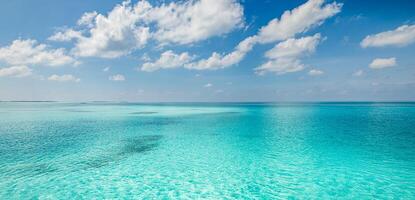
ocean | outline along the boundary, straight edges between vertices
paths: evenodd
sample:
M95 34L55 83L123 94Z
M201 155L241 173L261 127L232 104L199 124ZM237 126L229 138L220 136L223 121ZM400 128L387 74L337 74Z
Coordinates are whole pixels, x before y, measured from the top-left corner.
M355 103L342 102L324 103L164 103L152 104L93 102L89 103L35 102L0 102L0 199L415 199L415 103L373 103L369 102Z

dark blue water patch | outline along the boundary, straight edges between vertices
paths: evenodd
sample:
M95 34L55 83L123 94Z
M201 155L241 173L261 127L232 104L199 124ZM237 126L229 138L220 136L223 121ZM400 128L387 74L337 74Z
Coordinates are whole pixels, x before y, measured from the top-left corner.
M117 151L110 151L106 154L89 157L80 157L79 160L73 162L67 163L65 168L61 169L57 168L53 163L21 164L14 163L10 163L10 167L7 167L5 171L2 171L4 175L16 178L17 177L33 177L46 175L51 173L62 172L59 170L66 170L69 172L83 170L95 169L105 167L113 164L117 164L127 157L152 151L159 146L160 142L163 137L162 135L145 135L143 136L139 136L127 139L121 141L121 148Z
M233 115L241 114L243 112L233 111L229 111L227 112L221 112L209 113L193 114L194 115L204 115L213 116L211 115L215 116L214 115L218 116Z
M90 113L95 111L86 110L72 109L65 109L67 110L62 110L68 112L83 113Z
M156 148L159 144L159 143L163 136L161 135L148 135L144 136L141 136L133 138L128 139L123 141L124 145L120 153L121 155L132 154L142 153L150 151Z
M177 123L178 123L178 119L162 117L144 116L142 118L141 116L139 120L134 116L132 115L127 117L131 118L129 120L123 121L123 126L131 127L135 127L135 128L144 126L148 127L149 126L153 126L158 127L170 125Z
M140 111L138 112L132 112L129 114L138 115L144 115L155 114L159 112L149 111Z
M109 165L116 164L120 162L127 157L148 152L152 151L159 146L160 140L164 137L161 135L143 135L145 136L140 136L129 138L130 139L121 140L121 145L120 149L108 152L107 154L99 155L87 158L82 158L78 161L72 163L72 169L75 170L81 169L86 170L93 168L98 168L105 167Z
M80 170L78 169L87 170L93 168L99 168L107 166L118 162L123 159L123 156L122 156L118 154L110 153L111 154L97 156L89 158L85 158L81 159L80 160L73 163L72 162L72 167L73 171Z
M227 112L223 112L205 113L201 113L186 115L176 117L176 119L180 119L191 120L196 119L196 120L215 119L222 119L227 120L230 118L236 117L236 118L245 113L243 112L233 111L229 111Z

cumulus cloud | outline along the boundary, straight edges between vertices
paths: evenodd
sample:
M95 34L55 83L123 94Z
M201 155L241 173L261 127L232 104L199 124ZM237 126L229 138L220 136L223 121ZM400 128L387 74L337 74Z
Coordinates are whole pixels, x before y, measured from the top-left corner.
M72 51L75 55L83 57L93 57L114 58L128 54L136 49L143 48L151 38L161 44L189 44L210 38L211 37L225 34L243 25L243 7L235 0L193 0L169 3L158 6L152 6L147 0L142 0L133 5L130 1L126 1L116 6L107 14L102 14L95 12L89 12L84 14L78 21L79 30L70 29L56 33L49 38L50 40L61 41L67 41L75 39L75 46Z
M149 27L137 25L137 23L140 18L140 14L149 6L147 2L143 1L138 2L136 7L131 6L130 2L127 1L114 7L106 16L101 14L92 13L86 13L77 23L82 25L86 24L91 29L87 29L87 35L78 38L72 53L78 56L85 57L93 56L107 58L113 58L130 53L132 50L143 47L147 42L150 37Z
M0 68L0 77L10 76L13 77L23 77L28 76L32 74L32 70L28 67L23 65L18 65L20 66L15 66L4 68Z
M155 22L157 29L154 34L155 39L161 42L184 44L188 44L209 38L209 37L221 35L227 33L243 24L243 7L235 0L201 0L197 1L189 1L182 3L177 3L173 2L169 4L151 8L145 17L146 22Z
M206 88L208 88L213 86L213 84L209 83L208 83L203 86Z
M273 48L265 53L265 56L270 59L287 58L294 58L304 54L311 53L315 51L316 47L320 41L321 37L321 35L317 33L313 36L304 37L297 39L291 38L274 46Z
M77 61L72 57L66 54L65 50L63 48L53 49L44 44L38 44L37 41L28 39L29 40L22 40L18 39L13 41L9 46L1 47L0 50L0 61L3 61L11 65L39 65L52 66L52 67L70 64L76 65Z
M238 44L238 45L232 53L226 55L222 55L216 52L215 52L207 59L203 59L196 62L190 63L185 67L189 69L204 70L213 70L225 68L240 62L245 56L248 52L252 50L253 47L256 42L256 38L257 37L253 36L247 38Z
M67 41L75 39L75 47L71 50L76 56L87 57L92 56L108 58L113 58L125 55L137 49L144 47L151 38L161 44L189 44L207 39L214 36L224 35L244 24L243 7L237 0L203 0L172 2L167 4L163 3L158 6L153 6L147 0L137 2L134 6L130 1L126 1L116 6L106 15L95 12L87 12L79 19L77 24L84 29L80 30L69 29L55 34L49 38L56 41ZM340 12L342 4L334 2L325 5L323 0L310 0L291 11L284 12L280 19L274 19L259 30L258 34L247 38L240 42L230 54L213 53L209 58L190 63L180 62L185 68L201 70L210 69L222 69L239 63L252 48L258 43L268 43L283 40L304 32L315 26L322 24L326 19ZM165 67L154 67L153 63L147 61L142 69L146 71L152 71L162 68L173 68L178 66L172 65Z
M147 62L142 65L141 70L144 71L150 72L155 71L159 69L168 69L175 68L183 66L190 61L191 61L192 57L186 52L180 54L176 54L171 50L169 50L162 53L159 59L154 62Z
M110 75L109 80L114 81L125 81L125 77L124 76L120 74L116 74L116 75L111 76Z
M334 2L323 6L324 0L311 0L290 11L285 11L282 16L278 19L274 19L270 21L267 25L261 28L258 35L260 43L266 43L278 41L287 39L294 36L299 33L303 33L315 26L321 25L326 19L331 17L335 15L341 11L342 4Z
M325 74L324 73L322 70L312 69L307 73L311 76L317 76Z
M374 35L370 35L365 37L360 44L362 48L373 47L393 46L397 46L399 47L408 45L414 42L415 42L415 25L404 25L399 27L394 30L382 32Z
M396 58L394 57L390 57L392 58L377 58L372 61L369 66L370 68L375 69L382 69L384 68L396 66Z
M282 59L270 60L255 69L255 72L260 75L264 75L267 72L271 72L275 73L279 75L293 72L302 71L305 67L306 66L299 61L300 60L290 59L286 59L280 58Z
M323 5L325 0L311 0L290 11L285 11L279 20L276 18L272 20L265 26L260 29L257 35L249 37L240 42L233 52L224 55L214 52L209 58L200 60L196 62L189 64L187 68L196 69L222 69L239 63L252 48L258 43L270 43L287 39L292 37L299 33L303 33L315 26L321 25L326 19L335 15L341 11L342 4L334 2L329 4ZM271 66L277 63L283 63L288 64L288 61L280 61L278 62L271 62L265 65L267 66ZM301 63L294 68L298 69L302 68ZM298 62L292 62L292 64L296 64Z
M320 33L313 36L304 37L297 39L291 38L277 44L270 50L265 53L265 57L269 59L268 61L255 69L256 73L262 75L268 72L273 72L277 74L283 74L291 72L295 72L303 70L306 67L301 62L300 58L304 56L308 55L314 52L321 39Z
M103 70L103 72L108 72L110 69L110 67L105 67Z
M52 81L65 82L80 82L80 79L75 77L74 76L70 74L58 75L55 74L50 76L49 75L48 80Z

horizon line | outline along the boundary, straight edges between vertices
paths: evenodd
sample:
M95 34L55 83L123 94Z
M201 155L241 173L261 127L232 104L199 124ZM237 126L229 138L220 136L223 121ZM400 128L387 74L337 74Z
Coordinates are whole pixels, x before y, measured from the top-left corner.
M205 104L214 103L256 103L261 104L284 103L415 103L415 100L402 100L384 101L354 100L344 101L340 100L336 101L125 101L105 100L101 100L79 101L74 101L54 100L0 100L0 102L29 103L127 103L148 104L152 104L175 103L207 103Z

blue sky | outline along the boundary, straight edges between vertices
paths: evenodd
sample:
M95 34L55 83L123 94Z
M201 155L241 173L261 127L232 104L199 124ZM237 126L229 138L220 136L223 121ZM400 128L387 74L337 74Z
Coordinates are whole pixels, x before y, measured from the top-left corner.
M415 14L415 3L411 1L366 1L344 0L334 1L312 0L308 1L280 0L243 0L145 1L115 1L81 0L65 1L47 0L35 1L16 0L0 2L0 100L44 100L77 101L107 100L116 101L332 101L415 101Z

